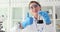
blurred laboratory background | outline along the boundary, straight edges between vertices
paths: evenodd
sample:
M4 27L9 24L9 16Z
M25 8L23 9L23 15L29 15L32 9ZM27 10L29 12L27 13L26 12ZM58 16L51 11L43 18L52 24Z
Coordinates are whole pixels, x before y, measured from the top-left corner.
M31 1L33 0L0 0L0 31L3 32L1 31L5 32L9 32L11 28L17 24L17 23L22 21L25 17L26 13L29 12L29 8L28 5L30 1ZM42 10L48 12L48 13L50 17L52 22L51 26L52 26L54 31L59 32L60 32L60 0L34 0L34 1L38 1L41 5L42 6ZM32 16L31 13L30 16Z

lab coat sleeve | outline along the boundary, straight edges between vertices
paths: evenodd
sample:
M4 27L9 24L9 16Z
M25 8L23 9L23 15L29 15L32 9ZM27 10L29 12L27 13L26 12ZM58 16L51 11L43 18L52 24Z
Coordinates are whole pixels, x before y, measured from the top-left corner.
M10 31L11 32L16 32L17 26L15 26L11 28Z
M51 21L49 16L47 12L43 11L40 11L39 14L40 15L44 18L44 22L45 21L47 25L51 24Z

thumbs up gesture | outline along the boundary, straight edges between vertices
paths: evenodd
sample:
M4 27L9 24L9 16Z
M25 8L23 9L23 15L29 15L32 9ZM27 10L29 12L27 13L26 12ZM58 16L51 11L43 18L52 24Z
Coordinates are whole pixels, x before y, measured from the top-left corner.
M26 19L21 23L23 28L24 28L29 25L33 24L33 18L29 16L29 12L28 14L27 12Z

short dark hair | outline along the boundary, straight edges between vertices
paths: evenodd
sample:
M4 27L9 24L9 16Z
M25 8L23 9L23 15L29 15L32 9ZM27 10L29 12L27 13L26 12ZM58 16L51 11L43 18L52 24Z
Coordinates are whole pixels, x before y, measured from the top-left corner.
M29 4L29 8L31 3L35 3L41 7L41 5L36 1L31 1Z

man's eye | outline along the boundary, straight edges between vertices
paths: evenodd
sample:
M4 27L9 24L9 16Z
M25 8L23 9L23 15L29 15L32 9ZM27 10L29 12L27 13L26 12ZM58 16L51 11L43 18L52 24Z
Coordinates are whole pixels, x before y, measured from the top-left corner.
M30 9L33 9L33 7L35 8L39 5L35 5L33 6L31 6Z
M30 9L33 9L33 7L30 7Z
M38 5L35 5L35 9L37 6Z

